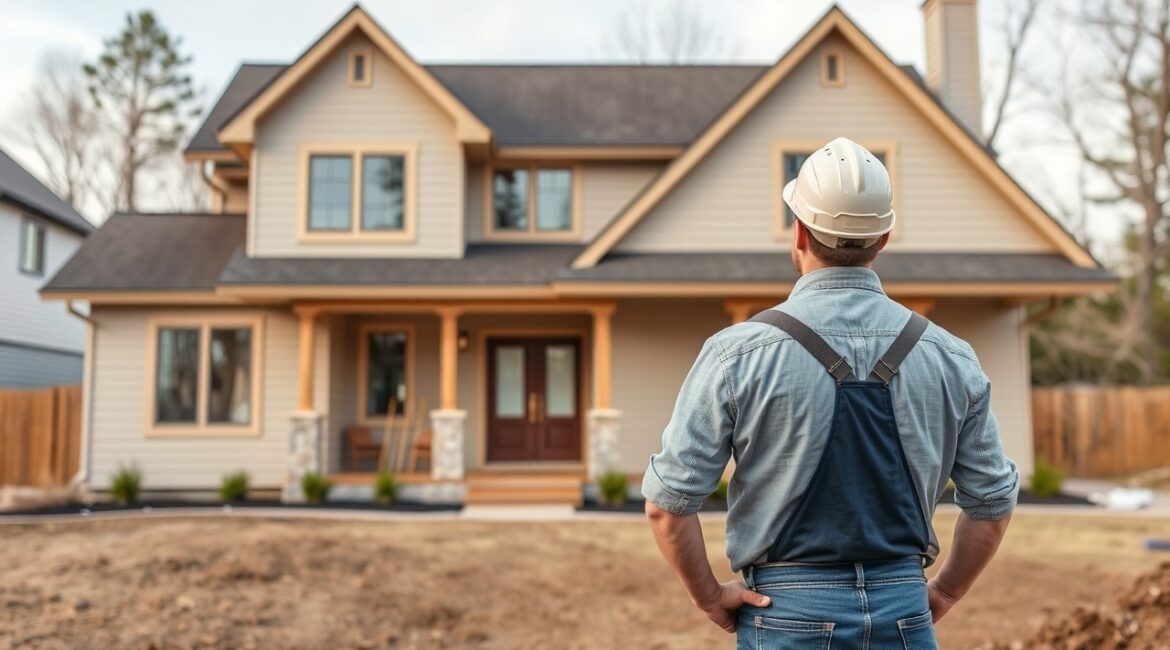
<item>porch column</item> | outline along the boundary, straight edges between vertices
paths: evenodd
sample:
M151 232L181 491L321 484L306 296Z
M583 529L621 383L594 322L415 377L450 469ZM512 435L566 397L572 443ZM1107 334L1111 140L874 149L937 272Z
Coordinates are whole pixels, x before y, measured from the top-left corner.
M440 320L440 409L431 411L432 427L432 443L431 466L432 478L436 480L462 480L464 473L464 452L466 411L457 408L458 324L458 320L461 310L456 307L443 307L436 310Z
M752 316L752 303L747 301L730 299L725 301L724 305L724 309L728 314L733 325L747 320Z
M282 495L283 501L302 501L304 497L301 487L301 480L306 474L321 472L319 453L322 421L320 414L314 409L313 388L316 322L319 312L314 309L298 309L297 313L299 320L298 369L298 408L290 419L288 469Z
M931 298L908 298L897 300L902 304L913 311L921 315L926 316L933 310L936 304L936 300Z
M586 415L590 450L587 468L588 475L592 480L609 471L618 471L619 454L617 450L617 442L620 429L621 412L612 408L612 316L615 310L615 304L593 306L591 310L593 323L592 341L593 363L593 405Z

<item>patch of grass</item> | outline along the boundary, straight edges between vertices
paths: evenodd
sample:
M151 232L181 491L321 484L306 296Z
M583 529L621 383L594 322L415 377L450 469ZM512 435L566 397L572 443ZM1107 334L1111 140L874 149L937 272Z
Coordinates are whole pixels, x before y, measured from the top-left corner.
M1030 479L1029 491L1037 497L1051 497L1060 495L1063 487L1064 473L1060 469L1052 465L1043 457L1036 457L1033 474Z
M377 476L374 485L374 498L380 503L388 504L392 503L396 500L399 488L399 484L397 483L393 472L385 471L380 471Z
M143 474L137 466L133 463L128 466L120 466L113 476L110 491L115 501L123 505L128 505L138 502L141 491Z
M221 500L225 502L231 502L242 501L246 499L250 485L250 478L246 471L240 470L240 471L227 474L222 478L219 494Z
M600 495L602 503L606 505L617 506L625 503L628 486L628 477L623 473L614 471L610 471L597 478L597 485Z
M312 503L322 503L328 499L328 495L332 487L332 482L322 475L314 472L309 472L304 475L301 480L301 485L302 491L307 502Z
M715 490L710 497L725 501L727 500L727 493L729 484L727 480L721 480Z

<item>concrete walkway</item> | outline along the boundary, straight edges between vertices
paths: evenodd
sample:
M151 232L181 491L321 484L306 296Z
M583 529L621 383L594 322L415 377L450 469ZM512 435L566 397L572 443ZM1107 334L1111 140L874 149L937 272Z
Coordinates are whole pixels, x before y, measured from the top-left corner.
M1068 494L1092 499L1094 495L1103 497L1116 487L1127 487L1120 483L1107 480L1091 479L1070 479L1064 481L1063 490ZM1133 514L1143 513L1170 517L1170 490L1154 490L1152 503L1149 507L1138 511L1115 511L1100 507L1096 507L1099 512L1129 512Z

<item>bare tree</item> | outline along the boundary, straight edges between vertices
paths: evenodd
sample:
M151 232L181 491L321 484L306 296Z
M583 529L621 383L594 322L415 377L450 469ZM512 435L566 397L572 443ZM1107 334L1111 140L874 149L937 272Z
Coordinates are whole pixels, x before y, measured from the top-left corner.
M1037 13L1044 0L1003 0L1005 17L1000 29L1003 33L1006 55L1003 76L1000 86L991 125L987 132L987 144L993 147L1008 114L1007 107L1012 98L1022 63L1021 54Z
M731 48L714 21L705 14L702 4L694 0L676 0L655 10L647 1L628 4L620 19L614 37L607 44L607 49L624 59L640 64L653 63L681 64L729 56Z
M37 79L25 101L18 109L17 117L6 130L14 140L35 152L46 174L45 182L59 196L79 210L96 207L91 204L91 198L100 202L99 138L100 132L97 115L90 102L79 55L65 51L51 50L42 57L38 65Z

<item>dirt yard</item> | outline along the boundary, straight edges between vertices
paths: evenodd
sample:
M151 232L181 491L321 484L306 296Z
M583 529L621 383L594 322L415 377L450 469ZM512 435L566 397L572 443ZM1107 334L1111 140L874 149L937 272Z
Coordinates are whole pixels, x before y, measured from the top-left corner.
M190 647L335 648L695 648L732 647L732 640L695 612L661 560L642 521L510 524L465 522L385 523L218 519L80 523L0 527L0 647L67 648L185 648ZM939 627L942 648L957 649L1025 637L1053 613L1116 597L1138 575L1167 557L1142 550L1145 537L1170 537L1170 522L1137 518L1017 516L999 559L976 588ZM712 561L725 568L720 521L707 526ZM936 521L940 537L948 541L955 517L945 514Z

